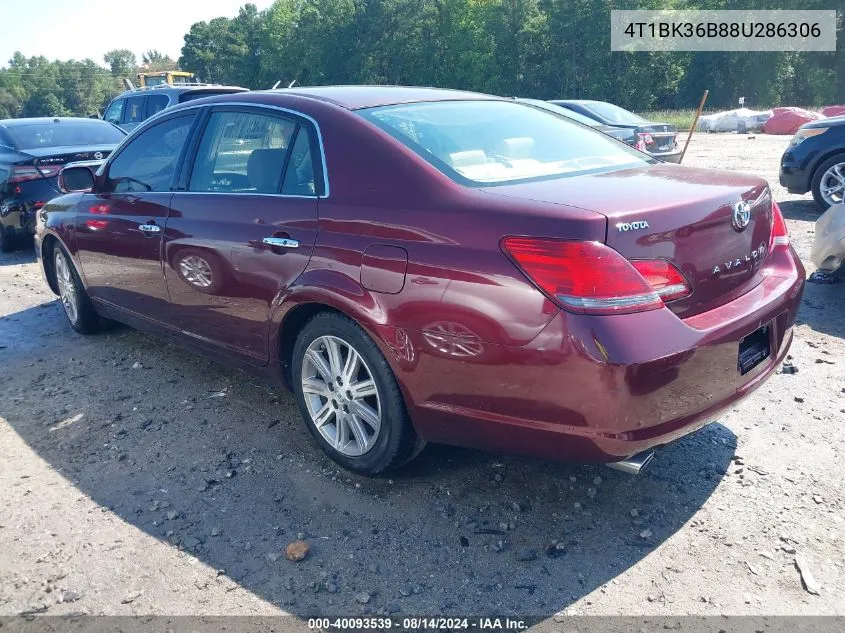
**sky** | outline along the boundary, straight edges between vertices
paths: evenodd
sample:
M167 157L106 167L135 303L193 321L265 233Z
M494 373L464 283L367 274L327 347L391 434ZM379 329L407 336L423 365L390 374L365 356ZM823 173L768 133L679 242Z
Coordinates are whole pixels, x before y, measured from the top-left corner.
M233 17L247 0L141 0L134 2L115 0L0 0L0 13L3 19L3 32L0 38L0 66L6 66L15 51L20 51L27 57L43 55L49 59L82 59L89 58L104 66L103 54L111 49L127 48L133 51L140 62L142 53L154 48L176 60L180 56L184 36L194 23L222 16ZM261 10L272 5L272 0L249 0ZM143 7L140 11L131 7Z

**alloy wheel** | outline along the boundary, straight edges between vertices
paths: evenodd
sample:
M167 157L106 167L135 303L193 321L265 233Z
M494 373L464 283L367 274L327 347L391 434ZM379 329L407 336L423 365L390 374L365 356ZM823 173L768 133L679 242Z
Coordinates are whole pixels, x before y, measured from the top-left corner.
M204 288L210 287L213 281L212 269L207 260L197 255L190 255L179 261L179 268L182 275L185 280L194 285Z
M820 182L820 193L825 202L830 206L841 203L845 200L845 163L839 163L831 166L822 176Z
M55 274L59 292L59 296L63 307L70 322L74 324L77 322L79 313L78 302L78 296L70 265L62 252L57 249L54 261Z
M380 435L382 410L378 389L372 373L359 352L349 343L335 336L323 336L316 339L308 346L302 362L301 383L306 406L311 420L323 438L336 450L345 456L358 457L371 450Z

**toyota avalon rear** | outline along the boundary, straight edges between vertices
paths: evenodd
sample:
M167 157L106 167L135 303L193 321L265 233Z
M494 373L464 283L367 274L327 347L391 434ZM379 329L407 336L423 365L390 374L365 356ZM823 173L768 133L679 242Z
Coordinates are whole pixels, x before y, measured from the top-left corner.
M429 441L555 458L623 464L631 471L646 461L642 454L707 424L765 381L788 351L805 277L766 181L747 175L668 165L579 123L524 103L483 95L421 88L345 86L305 88L217 97L164 111L140 127L95 174L82 166L64 170L61 181L76 191L48 204L38 218L37 249L45 275L77 332L95 332L101 316L166 334L170 340L277 376L292 388L307 428L320 447L336 462L359 472L374 474L405 464Z

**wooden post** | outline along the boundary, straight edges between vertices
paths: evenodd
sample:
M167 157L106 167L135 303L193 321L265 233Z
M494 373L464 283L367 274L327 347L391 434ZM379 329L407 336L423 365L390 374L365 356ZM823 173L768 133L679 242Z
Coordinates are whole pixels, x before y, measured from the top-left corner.
M683 150L681 156L679 160L679 164L682 162L693 134L709 93L709 90L705 90L703 95L697 112L693 123L690 130Z

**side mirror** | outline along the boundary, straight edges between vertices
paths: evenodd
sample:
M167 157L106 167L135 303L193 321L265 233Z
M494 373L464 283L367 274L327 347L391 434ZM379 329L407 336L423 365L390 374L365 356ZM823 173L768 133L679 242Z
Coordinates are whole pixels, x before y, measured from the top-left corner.
M95 175L93 170L87 166L80 165L66 167L61 170L58 177L58 184L62 191L66 193L77 192L90 192L93 188L95 181Z

